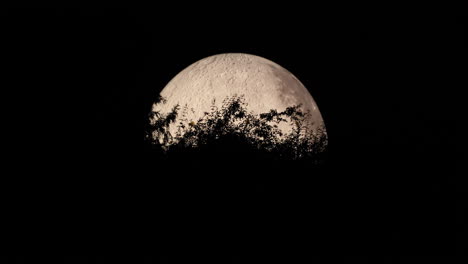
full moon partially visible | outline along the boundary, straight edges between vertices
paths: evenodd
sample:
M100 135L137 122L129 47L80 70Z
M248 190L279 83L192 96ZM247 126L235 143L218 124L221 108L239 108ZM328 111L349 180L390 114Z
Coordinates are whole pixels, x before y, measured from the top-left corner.
M316 103L307 89L293 74L274 62L258 56L240 53L227 53L212 56L202 59L184 69L171 80L162 91L160 95L165 98L166 102L153 105L153 111L164 114L170 112L174 106L178 104L182 107L187 106L188 110L186 117L188 122L202 118L205 112L209 112L214 102L215 106L220 107L225 98L235 96L243 96L247 105L247 110L255 114L266 113L273 109L284 111L288 106L301 105L300 109L305 112L309 112L309 125L312 131L317 131L319 127L324 128L324 122Z

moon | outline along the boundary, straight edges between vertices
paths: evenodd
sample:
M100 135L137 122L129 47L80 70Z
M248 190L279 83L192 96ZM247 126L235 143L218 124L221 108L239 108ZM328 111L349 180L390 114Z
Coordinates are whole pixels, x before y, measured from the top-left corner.
M187 106L189 110L186 115L186 122L195 121L203 117L204 113L209 112L213 104L219 108L225 98L235 96L243 96L247 105L247 110L254 114L268 113L272 108L282 112L288 107L299 105L301 110L309 113L309 125L312 131L317 131L320 126L325 133L324 121L316 103L306 87L289 71L277 64L267 59L253 55L241 53L225 53L204 58L187 67L178 74L165 86L160 95L165 99L164 103L153 104L153 111L165 114L170 112L177 104L182 107ZM281 127L286 133L289 127ZM169 129L175 131L175 125ZM176 125L181 120L176 120Z

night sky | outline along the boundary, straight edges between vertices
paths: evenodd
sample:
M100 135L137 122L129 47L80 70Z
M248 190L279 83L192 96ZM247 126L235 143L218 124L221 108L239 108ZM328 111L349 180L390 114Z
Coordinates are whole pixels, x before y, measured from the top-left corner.
M128 259L135 263L170 263L176 259L246 263L276 259L276 248L297 250L283 258L286 264L294 258L312 260L313 250L333 256L346 254L345 260L356 260L360 263L395 263L414 260L409 256L442 256L441 260L462 257L467 248L466 188L461 179L462 154L456 135L461 125L455 91L460 90L461 58L466 49L462 14L458 8L363 6L309 6L261 8L234 4L213 9L185 6L183 13L177 12L178 6L139 10L117 9L17 9L1 11L9 67L6 74L12 78L11 90L20 97L21 115L13 121L24 126L16 155L22 159L18 175L12 175L7 217L12 219L10 245L24 257L7 259L14 263L31 263L42 254L30 254L29 248L48 248L45 260L61 263L61 254L69 255L63 263L108 263L127 250L143 250ZM223 52L243 52L265 57L288 69L309 89L322 113L329 135L329 158L324 169L314 175L305 171L291 175L285 168L271 178L285 178L284 186L254 183L239 202L208 204L224 191L216 182L204 181L205 198L199 198L194 190L187 192L188 185L197 181L178 174L179 168L193 165L155 160L143 139L143 130L153 101L168 81L190 64L205 57ZM259 227L246 224L243 229L232 228L240 219L257 223ZM249 200L248 214L237 207ZM175 178L167 188L159 179ZM260 177L247 171L238 178ZM108 257L82 257L90 252ZM186 248L196 251L195 255L181 253ZM224 208L224 214L215 213L218 207ZM169 221L168 214L178 219Z

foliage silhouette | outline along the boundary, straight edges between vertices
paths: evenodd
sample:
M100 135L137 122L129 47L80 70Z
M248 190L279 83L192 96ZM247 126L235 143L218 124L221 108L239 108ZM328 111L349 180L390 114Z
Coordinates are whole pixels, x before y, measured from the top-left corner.
M214 158L228 160L244 160L248 159L263 160L306 160L318 164L323 161L328 142L327 135L323 126L313 131L310 128L309 113L302 112L299 105L289 107L281 112L273 109L266 113L255 115L246 111L247 104L242 96L233 96L225 99L219 109L213 101L210 112L205 112L203 117L194 122L187 119L187 105L182 110L178 104L168 114L152 111L149 117L150 121L146 130L145 138L162 155L169 158L194 158L199 159ZM288 125L293 129L288 133L284 133L280 126ZM165 98L158 98L158 103L165 103Z

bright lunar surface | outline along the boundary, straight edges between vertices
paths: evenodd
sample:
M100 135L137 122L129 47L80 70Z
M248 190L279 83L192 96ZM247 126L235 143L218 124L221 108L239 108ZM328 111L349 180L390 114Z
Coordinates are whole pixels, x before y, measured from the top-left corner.
M198 61L183 70L173 78L161 92L161 96L168 101L153 105L153 110L165 114L171 111L174 106L179 104L181 109L186 105L188 109L186 117L188 121L196 121L204 116L204 112L210 112L214 100L217 107L221 106L225 98L235 96L243 96L247 105L246 110L254 114L266 113L275 108L278 112L283 111L288 107L300 104L303 112L309 111L309 128L313 131L324 124L321 114L312 96L300 81L291 73L279 65L262 57L240 53L228 53L211 56ZM175 120L174 127L181 121Z

